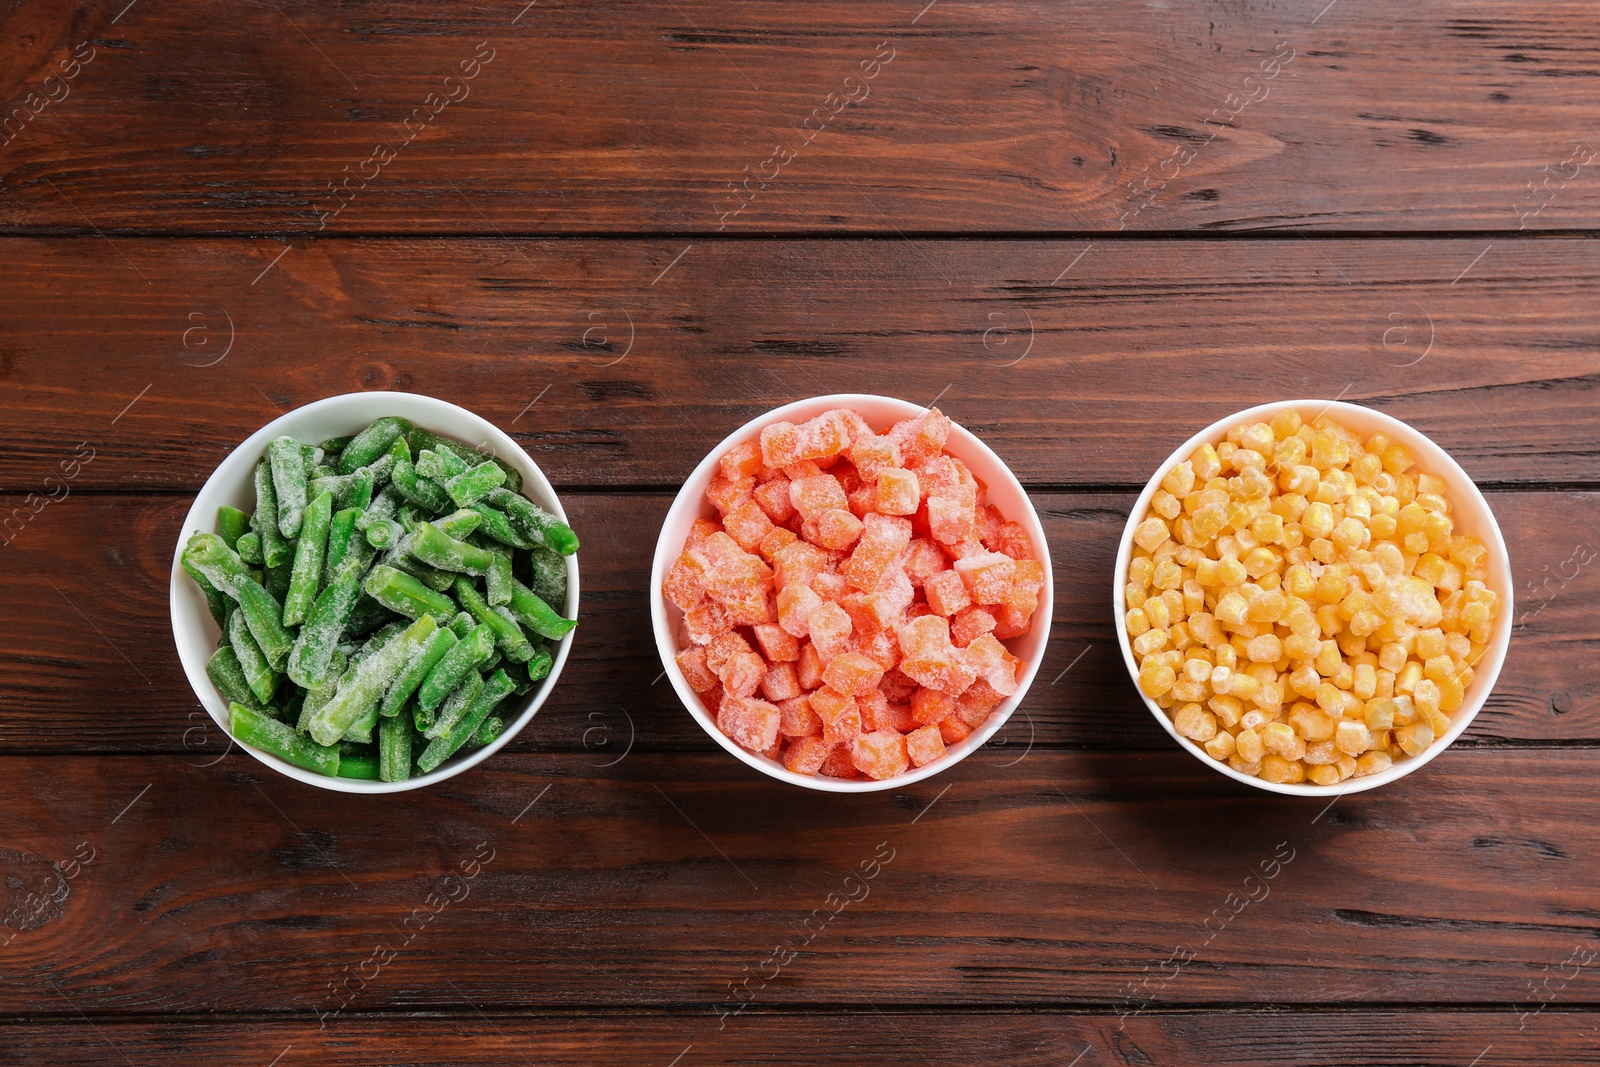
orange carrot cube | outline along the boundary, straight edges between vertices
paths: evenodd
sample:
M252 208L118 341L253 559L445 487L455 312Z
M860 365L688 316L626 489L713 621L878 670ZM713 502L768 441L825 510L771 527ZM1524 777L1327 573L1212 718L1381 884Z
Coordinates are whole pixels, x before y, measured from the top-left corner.
M923 586L928 605L939 615L947 617L954 616L971 605L971 599L960 575L953 570L941 572L927 579Z
M915 537L910 543L905 555L905 571L914 586L921 587L928 577L947 569L946 558L941 550L929 540Z
M756 549L757 554L770 565L775 564L775 558L782 549L799 541L798 535L783 526L773 526L767 535L763 537Z
M780 713L780 733L788 737L821 736L822 724L820 719L811 708L809 696L801 695L778 702Z
M731 695L739 697L751 697L760 689L767 674L767 666L760 656L752 652L742 652L729 656L717 672L725 690Z
M911 695L910 706L914 719L921 725L936 725L945 718L954 713L956 698L940 691L919 686Z
M857 697L857 705L862 721L862 732L871 732L875 730L892 728L890 719L888 702L880 690L875 688Z
M888 669L880 683L880 689L885 693L891 704L908 703L918 686L895 667Z
M887 467L879 471L876 486L876 505L879 512L892 515L911 515L917 512L921 497L917 474L901 468Z
M975 638L982 634L989 633L995 629L996 621L994 616L982 608L974 606L959 612L951 621L951 634L954 645L965 648Z
M752 475L730 480L719 469L712 477L706 491L707 498L724 515L744 501L749 499L756 484Z
M846 744L837 744L832 746L822 765L818 769L818 774L825 776L844 779L852 779L860 777L851 758L850 746Z
M947 620L939 616L930 615L914 620L899 628L897 632L898 641L903 655L907 658L925 658L944 654L951 649Z
M808 640L801 643L799 658L797 662L797 676L803 688L808 690L816 688L822 684L823 663L812 644Z
M718 521L709 519L696 519L692 525L685 544L685 552L697 547L713 534L721 531L721 526Z
M946 745L952 745L960 742L971 734L973 728L966 723L959 715L952 714L938 724L941 737Z
M781 590L792 584L809 584L816 575L824 571L828 562L827 554L815 546L799 540L775 552L773 558L776 585Z
M802 691L797 678L793 663L783 662L768 666L760 686L763 696L770 701L781 702L802 695Z
M807 520L803 527L803 535L814 544L827 549L840 550L848 549L859 537L864 527L862 521L845 507L829 509L813 520Z
M767 623L754 626L753 631L760 652L769 662L793 662L799 659L799 639L776 624Z
M851 747L852 761L857 769L876 780L884 780L903 773L909 766L909 758L904 737L894 730L881 730L856 736Z
M808 520L814 520L830 509L847 509L848 501L843 487L834 475L825 473L789 481L789 491L791 504L802 517Z
M930 496L927 500L927 510L930 532L935 540L943 544L952 545L973 538L975 534L974 510L955 499L942 496Z
M684 613L684 630L690 641L695 644L704 645L720 634L729 631L730 624L728 623L725 608L716 602L707 600Z
M937 725L926 725L905 735L906 750L912 766L921 767L927 765L945 754L946 748L943 738Z
M791 742L784 751L782 758L785 767L792 772L805 775L815 775L822 767L829 754L835 748L819 736L802 736Z
M1001 640L1006 640L1026 634L1030 630L1031 615L1008 606L1002 605L992 611L996 619L996 625L993 631L994 636Z
M772 523L755 499L747 498L724 515L725 530L745 552L754 552L767 534L775 528Z
M784 631L796 638L807 637L810 632L810 620L823 603L823 599L806 584L796 582L782 587L777 595L777 608L779 624Z
M796 513L791 498L788 478L780 476L756 486L752 493L752 497L771 521L775 523L782 523L788 521Z
M723 700L717 715L717 725L725 735L747 749L762 753L776 743L778 735L779 712L777 707L766 701L730 695Z
M858 636L853 638L854 650L875 663L881 669L886 671L896 666L901 661L897 640L891 632L885 630L864 637Z
M719 684L719 680L706 664L706 649L700 646L694 646L679 653L676 657L676 662L692 689L698 693L708 693Z
M778 422L762 428L759 444L764 465L771 468L785 467L799 460L802 448L801 437L798 427L788 422Z
M950 421L936 407L918 416L902 421L891 428L888 435L899 446L905 465L909 466L938 455L943 448L950 431Z
M689 610L705 599L706 593L703 585L704 565L690 551L685 551L671 567L663 583L663 592L667 599L683 610Z
M847 649L853 625L847 613L835 603L824 602L811 613L809 620L809 635L812 645L821 661L826 664Z
M842 410L834 410L819 415L800 426L801 458L820 459L839 455L851 446L853 426L851 421Z
M831 659L826 665L823 676L825 684L844 694L858 697L875 690L883 674L883 668L867 657L857 652L844 652Z
M736 481L744 477L757 475L763 467L762 453L758 441L747 441L733 447L720 458L720 468L724 476L731 481Z
M882 469L901 466L901 457L898 445L888 436L871 435L857 438L850 451L850 458L864 480L874 480Z
M1017 562L1002 554L985 551L978 554L954 561L953 568L962 578L973 601L980 604L999 604L1004 602L1005 597L1011 586Z

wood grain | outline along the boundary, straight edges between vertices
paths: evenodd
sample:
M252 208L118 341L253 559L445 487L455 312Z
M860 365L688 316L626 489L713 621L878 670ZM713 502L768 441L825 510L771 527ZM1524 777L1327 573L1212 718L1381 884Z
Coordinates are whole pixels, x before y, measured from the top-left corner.
M1036 750L1023 759L986 750L937 779L877 795L816 795L772 782L721 753L633 754L607 769L581 754L505 754L436 789L383 798L335 795L278 777L239 752L205 769L182 757L5 757L9 915L37 881L57 897L6 945L11 980L0 986L0 1011L98 1014L419 1009L687 1006L715 1028L714 1006L784 944L797 955L744 988L761 1005L1079 1006L1110 1012L1237 1003L1387 1005L1520 1003L1579 946L1594 947L1600 831L1587 816L1594 761L1587 751L1463 751L1385 789L1327 802L1271 797L1224 779L1179 751L1115 754ZM75 878L39 873L43 861L66 861L82 842L96 851ZM1586 972L1563 995L1592 1004Z
M25 107L0 155L0 224L14 231L361 232L735 232L1113 232L1128 229L1437 230L1595 229L1600 200L1594 156L1600 37L1582 0L1488 13L1472 0L1414 6L1347 0L1325 12L1326 0L1132 10L1114 0L947 0L919 15L919 3L712 4L472 2L441 7L414 0L351 9L302 2L241 4L224 19L198 0L124 10L125 0L102 0L68 16L45 5L15 6L0 23L12 60L0 86L6 109ZM94 56L67 87L43 81L85 40ZM753 198L739 215L729 186L750 175ZM466 83L445 83L477 54L490 57Z
M718 440L776 404L832 391L885 391L941 407L987 440L1028 485L1140 486L1184 437L1246 406L1287 397L1339 397L1380 407L1429 433L1483 483L1600 486L1600 359L1593 292L1600 283L1600 241L1548 239L1484 245L1470 241L1082 241L319 241L287 250L275 241L90 239L9 241L11 313L0 319L0 399L8 418L0 487L45 492L44 478L80 449L93 452L76 485L195 491L226 452L263 423L310 400L353 390L398 388L431 394L472 408L513 434L558 485L676 485Z
M1518 1031L1516 1012L1342 1011L1250 1012L1186 1011L1120 1019L1097 1013L970 1014L944 1010L909 1013L891 1010L750 1017L719 1033L694 1017L625 1015L528 1017L468 1013L452 1019L376 1017L344 1018L324 1032L303 1021L206 1019L103 1021L96 1029L60 1022L0 1026L0 1040L23 1062L47 1062L64 1067L103 1067L119 1051L135 1063L194 1058L223 1067L260 1067L281 1054L283 1067L314 1063L335 1067L362 1067L377 1062L437 1067L528 1062L553 1067L624 1063L702 1065L763 1063L776 1053L808 1064L913 1067L991 1062L1063 1067L1082 1051L1082 1063L1150 1063L1221 1067L1281 1067L1285 1064L1338 1064L1342 1067L1462 1067L1481 1055L1483 1063L1538 1062L1578 1065L1600 1063L1590 1034L1600 1017L1593 1011L1554 1009Z
M209 722L190 692L172 646L167 598L170 558L188 498L79 495L45 509L9 548L0 588L0 751L213 753L217 735L190 729ZM589 751L601 763L633 744L642 750L710 747L664 680L649 623L646 593L657 531L672 498L664 494L596 495L582 492L563 499L583 540L581 626L573 654L551 699L516 745L543 750ZM1461 744L1600 742L1600 680L1593 667L1600 645L1592 605L1599 589L1592 565L1574 568L1574 547L1599 548L1600 495L1495 493L1490 496L1512 553L1520 625L1495 692ZM1109 608L1111 571L1132 495L1047 493L1034 496L1050 541L1058 593L1051 646L1024 709L997 741L1014 754L1029 744L1167 750L1173 742L1154 725L1134 691L1118 651Z

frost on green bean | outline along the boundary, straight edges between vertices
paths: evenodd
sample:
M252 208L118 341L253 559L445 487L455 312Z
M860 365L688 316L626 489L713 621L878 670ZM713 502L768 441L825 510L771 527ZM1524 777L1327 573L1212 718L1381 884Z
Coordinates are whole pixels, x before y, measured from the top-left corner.
M311 735L319 744L330 745L336 743L356 721L377 705L410 656L436 628L432 616L423 616L360 662L341 680L337 694L313 716L309 725Z
M270 567L279 566L288 560L290 548L281 531L276 494L272 477L270 460L264 456L255 466L254 483L257 501L257 506L252 518L254 530L261 540L263 558L266 565Z
M244 562L218 535L206 533L192 534L184 547L183 555L185 563L206 577L214 588L234 599L238 599L237 584L240 579L248 577L248 570Z
M229 647L233 650L249 689L262 705L270 703L279 679L248 629L242 612L235 611L229 620Z
M497 645L509 661L524 662L532 655L532 648L515 617L509 612L488 604L468 578L462 576L456 580L454 591L457 601L481 623L490 627L494 632Z
M371 463L386 452L399 437L408 433L412 428L410 422L403 418L390 416L377 419L354 437L340 450L339 469L344 473L350 473L358 468Z
M567 524L521 495L502 487L492 490L487 497L489 503L506 514L513 524L528 538L551 548L566 556L576 552L579 546L578 538Z
M419 523L411 538L410 550L413 556L430 565L440 569L480 576L486 574L492 558L486 550L454 539L431 523Z
M283 623L287 626L297 626L303 624L321 586L322 574L332 516L332 495L325 492L318 495L306 510L296 548L288 593L284 600Z
M418 453L415 462L418 473L427 478L443 483L468 470L470 466L451 451L444 449L424 449Z
M344 559L329 584L317 598L297 637L289 659L288 674L295 683L305 688L315 688L321 685L326 675L329 661L361 591L360 583L365 569L364 561L360 554L351 554Z
M460 507L466 507L479 501L504 483L506 477L500 467L492 462L484 462L447 479L445 487L452 500Z
M531 590L549 605L565 607L567 594L567 565L565 559L553 549L541 545L529 550L528 557L530 575L528 585Z
M543 637L558 640L566 636L577 624L575 620L565 619L529 588L513 580L511 600L507 606L511 614L526 628Z
M424 733L431 739L447 732L460 721L484 687L484 680L481 675L474 671L467 674L440 706L437 719L432 727Z
M435 630L414 654L386 693L380 708L380 714L385 718L397 716L433 668L458 642L458 638L450 629L441 627Z
M259 711L235 703L230 705L230 733L241 743L278 757L294 765L332 777L339 772L340 757L337 748L322 746L285 724L268 717Z
M498 704L515 689L515 683L502 671L496 671L487 682L461 718L448 732L435 735L417 762L418 769L425 773L430 772L469 741Z
M291 539L299 535L307 500L306 459L298 442L287 436L280 436L269 443L267 452L278 511L278 527L283 537Z
M379 779L386 782L404 781L409 779L412 760L412 724L404 717L394 717L381 720L378 727Z
M245 576L236 582L241 614L257 644L275 671L284 671L295 638L283 624L283 607L262 585Z
M207 674L226 700L254 707L260 700L249 682L232 645L224 645L216 650L206 665Z
M454 615L457 607L451 599L431 589L415 578L392 567L377 565L368 573L363 586L366 593L386 608L414 619L428 613L440 619L448 619Z
M434 710L468 673L476 670L488 661L495 650L495 633L489 626L480 624L474 628L443 656L425 678L417 693L418 706L427 711Z

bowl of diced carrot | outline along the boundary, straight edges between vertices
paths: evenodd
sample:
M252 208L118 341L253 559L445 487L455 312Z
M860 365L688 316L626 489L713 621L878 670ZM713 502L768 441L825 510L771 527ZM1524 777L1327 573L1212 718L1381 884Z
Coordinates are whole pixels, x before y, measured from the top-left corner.
M654 559L650 593L655 636L667 675L691 716L725 749L762 773L797 786L833 792L863 792L905 786L948 768L987 742L1022 701L1043 657L1052 612L1053 586L1044 530L1026 493L1002 460L978 438L937 410L882 395L840 394L801 401L772 410L731 433L687 478L664 522Z
M1260 405L1219 420L1184 443L1161 465L1133 507L1119 550L1112 597L1124 659L1148 709L1175 740L1213 769L1246 784L1276 793L1313 796L1370 789L1392 782L1434 759L1463 733L1489 697L1507 653L1512 629L1512 578L1506 546L1489 504L1468 474L1438 445L1413 427L1379 411L1348 403L1301 400Z

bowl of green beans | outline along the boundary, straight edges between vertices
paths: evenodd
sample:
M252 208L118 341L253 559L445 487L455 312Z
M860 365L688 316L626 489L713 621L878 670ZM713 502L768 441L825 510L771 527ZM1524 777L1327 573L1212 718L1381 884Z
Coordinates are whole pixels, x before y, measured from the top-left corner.
M415 393L367 392L330 397L291 411L258 430L228 455L201 489L182 526L172 565L170 600L174 639L189 683L213 720L246 752L281 774L324 788L363 794L421 788L458 774L493 754L527 725L550 694L571 648L578 607L577 539L547 478L511 438L485 419L457 405Z

